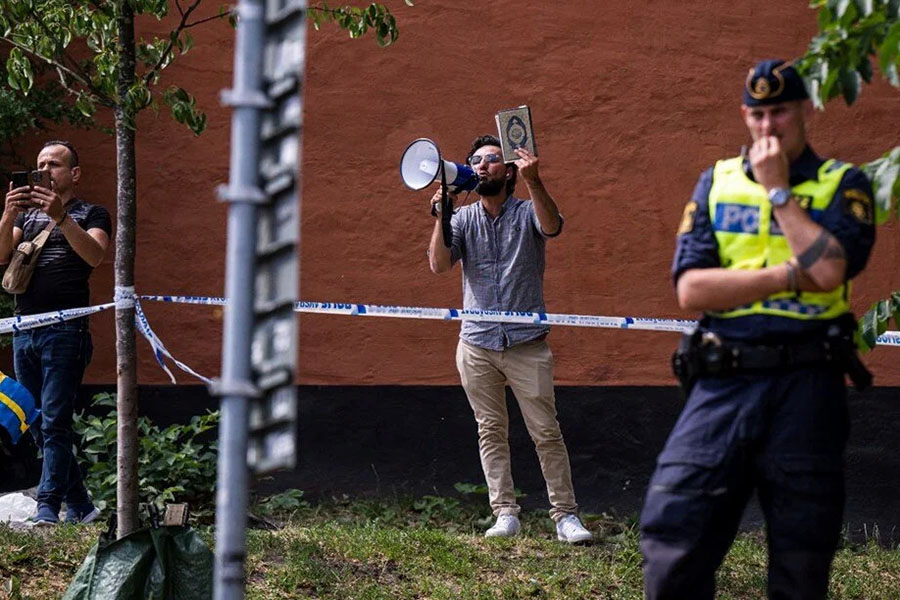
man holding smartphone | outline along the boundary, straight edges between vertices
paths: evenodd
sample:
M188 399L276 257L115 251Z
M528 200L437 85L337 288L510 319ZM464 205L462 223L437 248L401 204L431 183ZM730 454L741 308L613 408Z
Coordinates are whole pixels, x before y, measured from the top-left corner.
M77 152L69 142L54 140L44 144L37 158L37 169L48 174L48 185L10 186L0 222L0 263L7 264L20 241L33 239L53 221L55 225L41 253L25 293L15 295L15 315L27 315L88 306L90 297L88 281L92 269L102 263L111 235L111 218L105 208L87 203L75 196L75 187L82 177ZM82 474L72 451L73 440L72 423L76 394L92 352L87 316L48 326L15 333L13 346L15 375L41 405L41 426L32 430L43 453L43 467L38 492L38 511L34 521L37 526L57 524L62 503L66 503L66 522L87 524L99 515L84 486Z

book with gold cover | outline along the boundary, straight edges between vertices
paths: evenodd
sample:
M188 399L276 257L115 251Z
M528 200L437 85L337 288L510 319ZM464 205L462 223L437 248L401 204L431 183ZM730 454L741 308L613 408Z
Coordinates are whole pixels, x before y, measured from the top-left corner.
M513 151L518 148L526 149L537 157L530 107L523 105L518 107L497 112L495 116L504 162L508 163L516 161L520 157Z

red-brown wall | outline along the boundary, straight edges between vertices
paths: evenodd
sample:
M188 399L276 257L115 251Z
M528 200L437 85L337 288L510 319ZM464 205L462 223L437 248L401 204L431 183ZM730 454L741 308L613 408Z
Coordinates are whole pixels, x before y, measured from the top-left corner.
M735 154L748 137L737 112L745 72L758 58L799 56L815 31L815 14L802 3L700 1L604 3L593 1L464 3L436 0L410 8L398 0L388 2L401 30L399 41L383 50L371 38L352 40L336 28L310 29L304 107L301 299L452 308L462 305L459 269L438 277L429 271L424 251L434 222L427 212L429 192L413 193L401 186L397 168L401 152L412 138L435 138L448 158L461 161L473 136L493 131L495 111L525 103L532 108L543 179L566 217L565 234L547 245L546 301L548 312L628 316L691 318L675 305L669 272L678 220L700 172L720 157ZM195 30L198 45L166 71L164 83L178 82L197 96L199 105L209 113L209 130L197 138L165 114L144 113L138 122L138 292L220 296L223 292L226 207L215 200L214 186L227 180L230 113L218 104L218 91L231 85L232 29L216 22ZM311 384L452 384L458 382L453 357L459 323L305 315L300 317L300 382ZM668 367L675 334L557 327L551 335L559 385L652 385L673 383ZM858 104L849 110L836 100L811 123L810 140L818 152L855 162L871 160L898 142L898 91L880 82L866 88ZM218 375L221 350L221 309L145 303L150 323L175 356L208 375ZM868 270L856 280L854 307L858 313L899 285L897 225L882 226ZM86 181L81 193L115 211L114 141L101 133L67 133L82 149ZM87 380L98 384L115 381L115 340L111 313L93 317L96 352ZM900 385L896 364L900 349L882 347L866 358L880 385ZM94 302L109 301L113 285L112 252L93 278ZM144 341L139 341L141 383L165 383ZM145 22L145 34L162 27Z

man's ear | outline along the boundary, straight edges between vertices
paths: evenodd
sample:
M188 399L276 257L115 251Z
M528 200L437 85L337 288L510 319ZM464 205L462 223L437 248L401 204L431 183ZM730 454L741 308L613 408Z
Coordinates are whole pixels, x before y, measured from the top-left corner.
M79 181L81 173L81 169L80 166L76 166L71 168L72 178L73 183L77 183Z

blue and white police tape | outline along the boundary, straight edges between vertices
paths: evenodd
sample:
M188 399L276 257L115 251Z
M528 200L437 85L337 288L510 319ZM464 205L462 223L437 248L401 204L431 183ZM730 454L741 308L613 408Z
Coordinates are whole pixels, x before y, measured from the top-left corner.
M133 305L135 309L135 324L137 329L147 340L153 350L155 358L162 369L166 372L173 384L178 382L166 364L165 358L169 358L179 368L185 372L209 384L212 380L196 372L188 366L174 358L151 328L136 298L132 293L130 299L126 295L118 294L115 302L81 308L67 309L51 312L0 319L0 334L5 334L27 330L64 322L98 313L114 307L128 307Z
M487 311L441 308L393 306L346 303L329 303L301 301L295 303L294 308L296 312L356 316L385 317L442 320L504 322L637 330L683 332L693 328L697 322L689 320L636 317L618 317L586 315L505 311ZM175 303L224 306L227 302L225 298L216 297L141 295L141 299L152 301ZM889 331L877 338L878 345L900 346L900 331Z
M448 321L475 321L498 322L655 331L684 332L694 327L697 322L688 320L545 313L506 311L487 311L446 308L394 306L347 303L329 303L301 301L295 303L294 310L301 313L334 314L338 315L424 319ZM170 359L179 369L209 384L211 380L174 358L151 328L138 300L185 304L223 306L227 304L226 298L216 297L157 295L134 295L130 289L117 294L115 303L0 319L0 334L23 331L90 315L115 307L127 308L133 300L136 328L148 341L160 366L175 384L176 380L165 359ZM900 346L900 331L887 331L876 339L879 345Z
M38 314L12 317L0 319L0 334L5 334L27 330L63 322L97 313L113 307L114 303L105 304L87 307L70 309Z
M165 347L162 342L151 329L139 302L135 299L134 303L136 324L139 330L151 346L153 350L155 358L160 366L168 375L173 384L176 384L176 379L164 361L167 356L179 369L203 381L208 385L212 383L211 379L199 374L185 364L175 359Z

